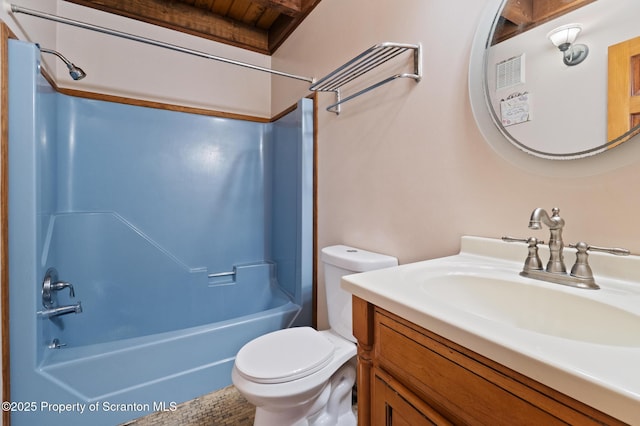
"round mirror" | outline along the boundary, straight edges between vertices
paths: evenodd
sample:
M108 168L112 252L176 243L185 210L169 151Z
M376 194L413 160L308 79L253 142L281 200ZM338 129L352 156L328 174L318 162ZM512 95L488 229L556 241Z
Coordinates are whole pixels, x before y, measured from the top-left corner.
M469 79L472 108L481 131L490 144L503 153L505 140L518 150L539 158L558 160L584 159L622 145L640 131L640 97L632 96L637 92L640 96L640 31L632 16L640 16L640 1L634 0L491 0L476 33L472 50Z

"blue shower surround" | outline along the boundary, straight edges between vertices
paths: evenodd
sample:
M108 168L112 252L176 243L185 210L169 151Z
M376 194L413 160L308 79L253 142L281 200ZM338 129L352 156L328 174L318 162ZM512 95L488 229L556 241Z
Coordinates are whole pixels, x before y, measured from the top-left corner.
M289 326L311 324L312 306L313 114L311 100L300 100L297 109L272 124L197 115L59 95L39 74L39 51L33 44L11 40L9 50L9 206L10 340L12 419L13 426L40 424L112 425L164 408L171 410L179 403L230 384L230 371L235 354L243 344L264 333ZM67 289L54 293L60 306L81 302L84 312L47 319L36 313L43 310L41 288L46 269L56 267L60 280L74 284L76 297L71 299ZM53 339L66 346L50 349ZM235 275L209 276L232 271Z

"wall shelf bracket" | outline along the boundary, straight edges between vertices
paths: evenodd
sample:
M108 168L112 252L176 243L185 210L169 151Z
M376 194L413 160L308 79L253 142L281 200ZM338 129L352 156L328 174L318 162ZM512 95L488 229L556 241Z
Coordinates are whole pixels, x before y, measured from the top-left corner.
M361 95L399 78L409 78L419 82L422 77L422 49L421 44L411 44L384 42L373 46L319 80L310 86L310 91L327 92L335 92L336 102L326 107L327 111L340 114L340 105ZM413 72L395 74L368 86L346 97L342 97L341 88L359 77L407 51L412 52L413 56Z

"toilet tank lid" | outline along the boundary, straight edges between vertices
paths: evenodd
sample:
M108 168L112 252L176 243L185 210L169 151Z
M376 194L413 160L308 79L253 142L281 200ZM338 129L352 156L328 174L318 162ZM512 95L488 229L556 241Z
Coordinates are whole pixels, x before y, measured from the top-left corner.
M321 250L321 258L324 263L330 264L350 271L359 272L363 272L388 267L397 266L398 262L397 258L344 245L336 245L324 248Z

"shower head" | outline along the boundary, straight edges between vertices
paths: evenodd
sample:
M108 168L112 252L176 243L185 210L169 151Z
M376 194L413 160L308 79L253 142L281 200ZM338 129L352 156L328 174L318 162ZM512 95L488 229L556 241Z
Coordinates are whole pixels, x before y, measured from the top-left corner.
M55 55L63 61L69 70L69 73L73 80L80 80L86 77L86 73L80 68L76 66L61 54L55 50L39 47L41 46L37 45L41 52Z

